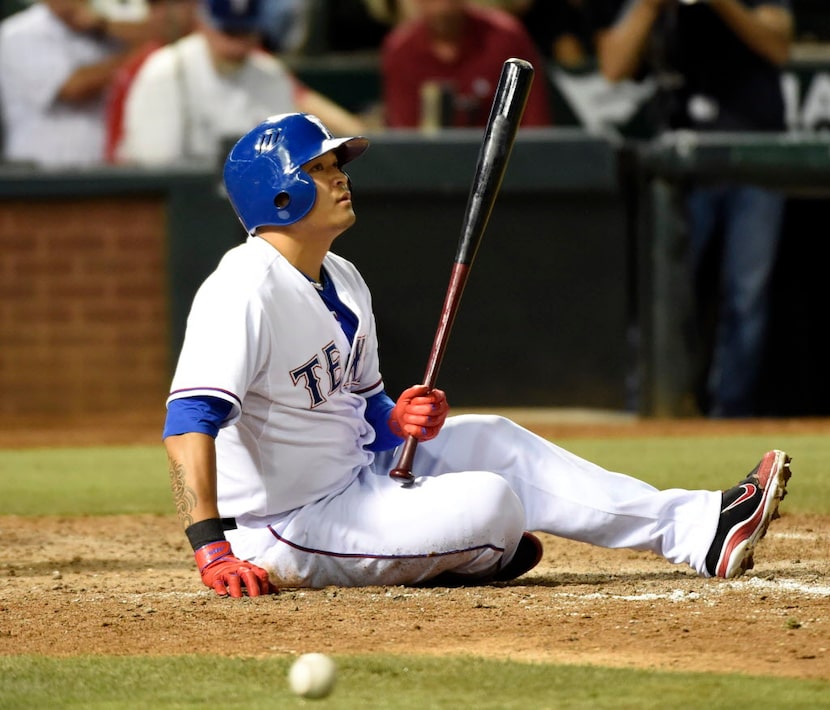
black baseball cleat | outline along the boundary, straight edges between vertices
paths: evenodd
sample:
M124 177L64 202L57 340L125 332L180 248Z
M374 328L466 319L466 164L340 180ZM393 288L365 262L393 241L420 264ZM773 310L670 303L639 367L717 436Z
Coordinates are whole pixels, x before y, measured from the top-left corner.
M786 485L791 475L790 466L791 457L782 451L773 450L766 453L752 472L736 486L723 492L720 518L715 536L706 558L706 569L710 575L728 579L741 576L754 565L753 553L758 541L764 537L771 521L779 517L778 504L786 496Z
M543 547L540 539L530 532L524 532L513 558L493 576L493 581L507 581L515 579L534 568L541 560L543 553Z

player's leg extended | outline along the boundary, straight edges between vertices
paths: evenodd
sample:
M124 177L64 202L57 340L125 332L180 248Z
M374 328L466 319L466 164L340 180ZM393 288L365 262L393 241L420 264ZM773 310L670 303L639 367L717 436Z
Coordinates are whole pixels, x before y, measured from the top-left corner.
M705 558L717 527L721 503L721 492L674 490L661 491L646 483L630 476L608 471L557 446L504 418L478 415L450 417L438 438L419 446L413 466L416 475L431 475L440 471L487 470L502 475L519 497L526 514L526 528L606 547L650 550L673 562L685 562L701 573L705 568Z

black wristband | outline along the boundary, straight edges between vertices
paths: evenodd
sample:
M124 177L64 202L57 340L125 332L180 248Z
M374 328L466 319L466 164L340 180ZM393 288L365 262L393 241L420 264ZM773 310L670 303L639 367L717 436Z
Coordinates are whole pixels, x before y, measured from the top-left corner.
M185 533L194 551L195 551L207 544L225 539L224 529L220 518L210 518L192 524L185 529Z

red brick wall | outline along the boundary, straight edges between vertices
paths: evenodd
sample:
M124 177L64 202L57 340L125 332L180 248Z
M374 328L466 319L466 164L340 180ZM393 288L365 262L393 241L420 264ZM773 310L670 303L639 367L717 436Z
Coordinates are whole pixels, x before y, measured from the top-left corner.
M163 197L143 196L1 201L0 209L0 416L78 416L140 410L163 410L164 398L169 384L165 206Z

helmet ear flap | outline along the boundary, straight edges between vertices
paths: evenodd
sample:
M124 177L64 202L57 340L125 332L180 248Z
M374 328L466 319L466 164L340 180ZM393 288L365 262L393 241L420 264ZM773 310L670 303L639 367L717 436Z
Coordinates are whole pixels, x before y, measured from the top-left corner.
M274 185L275 191L273 199L273 221L269 223L281 226L291 224L301 219L311 210L316 200L317 187L311 177L301 170L297 170L293 176L278 176Z
M235 189L233 202L244 226L249 233L253 233L257 227L264 225L286 226L297 221L310 211L316 199L316 186L311 178L300 170L293 175L285 175L280 164L267 158L248 162L242 175L231 181L235 188L245 186L245 190Z

